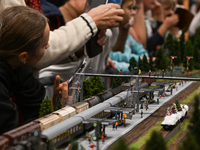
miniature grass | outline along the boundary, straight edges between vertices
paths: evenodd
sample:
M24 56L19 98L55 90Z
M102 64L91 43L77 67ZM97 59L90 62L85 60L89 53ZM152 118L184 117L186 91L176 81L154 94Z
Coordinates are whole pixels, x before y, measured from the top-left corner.
M186 104L190 102L194 97L194 96L199 94L200 92L200 86L199 88L189 95L188 95L186 99L185 99L180 103L185 104Z
M186 130L189 124L189 121L191 120L187 119L182 123L181 122L180 129L176 135L175 133L175 136L168 141L167 146L168 148L171 144L175 143L176 139L179 137L182 132Z
M155 126L150 129L145 135L141 137L133 144L128 147L132 148L135 147L139 145L139 149L138 147L139 150L146 142L150 137L152 132L152 131L157 130L155 131L160 131L162 127L161 124L161 122L165 119L163 118L162 120L157 122ZM183 123L182 123L180 131L167 143L167 146L170 141L172 145L173 141L174 143L175 141L180 134L187 128L189 121L189 119L188 119ZM181 104L186 104L190 102L194 97L196 95L200 93L200 87L188 96L187 97L187 98L182 101Z
M163 79L157 79L156 82L163 82L165 80Z
M163 118L162 120L157 122L155 126L150 129L145 135L141 137L133 144L129 146L130 148L130 149L134 147L134 148L137 147L138 147L139 150L146 142L146 141L150 139L151 134L154 130L159 131L162 129L161 122L165 119Z

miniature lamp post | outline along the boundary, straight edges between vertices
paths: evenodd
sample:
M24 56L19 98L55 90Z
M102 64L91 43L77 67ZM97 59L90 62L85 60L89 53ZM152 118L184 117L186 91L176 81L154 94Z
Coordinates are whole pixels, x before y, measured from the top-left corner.
M173 59L178 57L176 56L171 56L171 76L172 76L173 64Z
M187 56L186 59L187 57L187 74L189 70L189 60L194 57L190 56Z

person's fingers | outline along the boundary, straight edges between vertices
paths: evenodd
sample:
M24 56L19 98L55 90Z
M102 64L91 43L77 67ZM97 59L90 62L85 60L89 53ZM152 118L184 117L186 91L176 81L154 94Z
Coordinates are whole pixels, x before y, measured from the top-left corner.
M61 101L62 107L64 107L68 94L68 83L66 82L63 83L62 92L62 96Z
M97 40L97 43L101 46L105 45L106 43L106 37L107 36L103 37L102 38Z
M60 76L58 74L55 78L54 84L54 88L59 88L60 82Z
M115 63L111 62L111 67L116 70Z
M102 30L100 30L98 34L98 38L100 38L105 37L106 29Z
M117 9L121 9L121 6L119 4L109 3L106 5Z

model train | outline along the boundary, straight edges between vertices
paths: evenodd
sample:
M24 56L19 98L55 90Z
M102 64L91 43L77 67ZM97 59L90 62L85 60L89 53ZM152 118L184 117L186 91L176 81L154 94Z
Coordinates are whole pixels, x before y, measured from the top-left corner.
M76 115L75 116L61 122L41 132L44 143L45 141L47 145L47 149L52 149L53 147L57 147L62 144L72 139L78 135L82 134L89 130L88 125L83 125L82 122L92 117L97 118L105 118L109 117L110 114L104 112L105 109L110 107L113 106L118 106L123 105L126 99L126 97L131 97L131 92L124 91L105 101L96 105L96 106L90 108Z
M80 113L80 115L86 113L91 110L96 111L96 114L92 113L94 117L99 118L105 117L109 117L110 114L108 113L103 112L103 108L104 109L111 106L111 104L110 102L109 104L109 99L107 102L106 100L116 95L118 93L120 93L124 91L129 87L127 86L121 86L114 89L111 89L100 93L95 96L93 96L81 102L79 102L71 106L67 106L61 109L43 117L35 120L32 122L20 127L5 133L3 135L4 138L0 138L0 147L4 145L8 149L6 145L11 146L17 143L22 140L34 135L57 124L61 123L65 120L72 121L73 123L73 118L72 120L71 117L76 118ZM112 106L123 106L124 102L125 102L125 98L123 96L123 100L120 99L116 100L116 104L113 104ZM141 83L141 87L148 87L148 83ZM99 106L103 106L100 110L98 112ZM74 129L70 131L70 133L74 131L76 130L75 128ZM80 124L77 128L82 128ZM2 144L5 143L8 142L8 144ZM98 104L100 103L101 105Z
M173 104L172 108L168 108L167 113L165 117L163 122L161 124L165 130L173 129L182 119L184 119L187 114L187 113L189 109L189 107L188 106L184 104L180 104L181 109L179 112L174 104Z

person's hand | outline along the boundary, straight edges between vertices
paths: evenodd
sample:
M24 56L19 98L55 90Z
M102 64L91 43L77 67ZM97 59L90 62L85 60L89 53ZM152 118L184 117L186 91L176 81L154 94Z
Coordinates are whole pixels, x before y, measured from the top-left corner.
M61 83L60 82L60 77L61 76L57 75L54 82L54 90L53 97L52 99L54 108L55 108L57 104L56 101L56 100L60 93L62 95L61 100L62 107L64 107L64 105L68 95L68 81Z
M166 24L167 29L168 29L174 26L179 22L179 18L178 14L174 14L172 15L168 17L167 16L164 22L165 26Z
M162 22L164 19L163 10L161 4L157 1L153 2L155 3L155 7L152 11L152 15L156 21L158 21Z
M106 43L106 33L105 35L106 31L107 30L101 30L98 32L98 36L97 34L98 38L97 43L101 46L105 45Z
M120 5L111 3L110 3L106 5L101 5L92 9L88 12L88 15L92 18L96 25L99 29L105 29L119 26L121 21L123 21L124 10L120 8Z
M112 62L111 58L108 58L106 66L106 69L109 69L111 67L116 70L115 64L116 63Z

